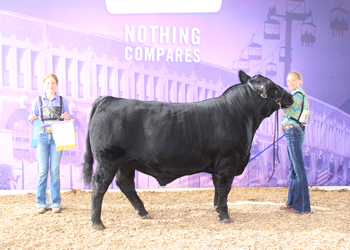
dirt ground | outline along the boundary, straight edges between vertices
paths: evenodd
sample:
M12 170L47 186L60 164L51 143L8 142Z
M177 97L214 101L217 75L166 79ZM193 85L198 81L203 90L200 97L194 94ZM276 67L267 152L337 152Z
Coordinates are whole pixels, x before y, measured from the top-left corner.
M234 223L228 224L220 223L218 216L213 207L214 190L176 191L147 191L139 192L139 196L143 201L147 210L154 219L150 220L140 219L129 202L121 192L109 192L105 195L103 203L102 218L106 229L102 231L96 231L91 228L90 214L91 192L75 190L62 193L62 214L53 214L50 210L40 215L36 213L35 202L35 194L31 193L20 195L8 195L0 196L0 249L350 249L350 191L342 190L336 191L310 190L312 213L302 215L285 213L277 208L286 201L288 188L232 188L229 197L229 213Z

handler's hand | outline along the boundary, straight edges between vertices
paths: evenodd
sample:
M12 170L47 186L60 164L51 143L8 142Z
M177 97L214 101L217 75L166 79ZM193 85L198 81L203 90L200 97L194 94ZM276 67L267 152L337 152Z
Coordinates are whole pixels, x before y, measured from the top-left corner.
M28 121L29 119L32 123L33 122L37 119L38 119L35 115L31 114L28 116Z
M63 114L62 114L61 118L63 118L67 120L70 120L70 116L67 112Z

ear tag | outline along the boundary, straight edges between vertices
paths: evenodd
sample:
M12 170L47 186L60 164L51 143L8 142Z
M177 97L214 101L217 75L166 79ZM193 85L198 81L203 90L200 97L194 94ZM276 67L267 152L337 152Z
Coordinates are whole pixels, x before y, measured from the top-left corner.
M264 85L261 85L261 88L264 88Z

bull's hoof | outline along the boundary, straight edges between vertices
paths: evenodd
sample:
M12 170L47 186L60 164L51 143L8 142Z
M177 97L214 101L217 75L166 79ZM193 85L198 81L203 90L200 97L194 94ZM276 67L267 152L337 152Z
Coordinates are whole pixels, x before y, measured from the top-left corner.
M232 220L229 218L225 219L224 219L219 222L227 224L232 223Z
M140 217L143 219L153 219L149 214L145 214L147 215Z
M101 230L105 229L105 225L104 227L103 223L102 223L98 225L94 225L91 227L95 230Z

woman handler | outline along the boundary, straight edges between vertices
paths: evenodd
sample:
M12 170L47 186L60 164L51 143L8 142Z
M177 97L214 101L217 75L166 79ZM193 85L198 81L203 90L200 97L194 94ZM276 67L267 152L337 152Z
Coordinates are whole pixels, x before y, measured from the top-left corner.
M289 163L289 187L288 200L285 205L280 206L280 209L285 210L286 212L299 214L302 213L310 213L311 209L307 177L304 165L302 149L305 135L305 122L309 115L308 111L309 109L309 103L305 93L301 87L302 81L302 77L300 73L296 71L293 71L287 74L287 84L289 89L292 90L291 94L293 95L294 103L289 108L283 109L284 114L284 118L282 122L282 128L287 139L287 148Z
M52 127L47 125L55 120L62 119L70 120L68 104L66 99L56 94L56 90L58 86L58 80L56 74L50 73L45 75L43 81L44 83L45 93L34 100L31 113L27 118L32 122L39 118L41 121L41 129L38 137L37 154L39 165L39 170L37 186L36 204L39 214L45 213L47 209L52 208L52 213L57 213L61 212L60 177L60 170L59 170L62 151L57 151L56 148L55 142L52 135ZM49 170L50 172L50 202L48 201L47 192L47 180Z

